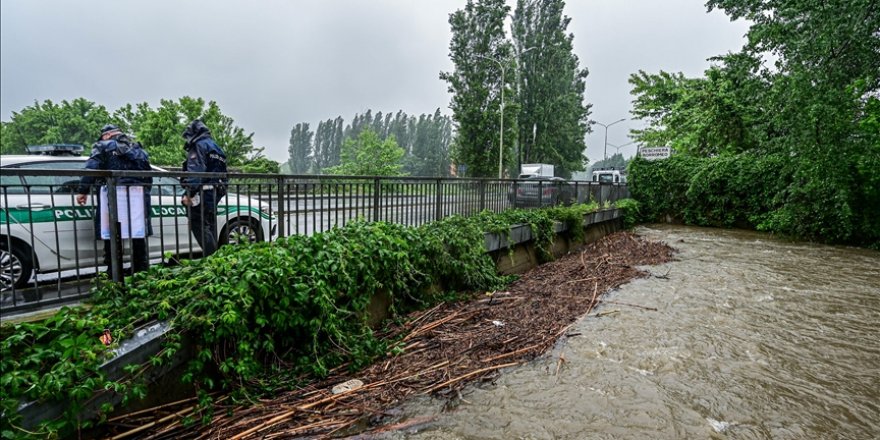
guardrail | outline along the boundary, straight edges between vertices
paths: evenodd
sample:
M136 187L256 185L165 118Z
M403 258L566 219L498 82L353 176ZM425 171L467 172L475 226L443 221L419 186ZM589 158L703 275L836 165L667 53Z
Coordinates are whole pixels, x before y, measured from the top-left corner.
M472 215L484 210L500 211L514 207L542 207L560 204L595 201L601 204L629 197L626 185L579 181L515 180L507 179L280 175L268 174L96 171L77 169L31 169L3 167L0 189L0 312L9 313L80 300L88 296L90 281L98 274L106 272L112 280L121 281L131 268L133 242L126 233L137 229L131 218L132 202L140 203L137 188L119 182L127 177L151 177L154 181L145 197L148 201L146 212L153 232L144 239L151 264L173 264L181 258L195 258L201 255L199 241L191 231L187 208L180 201L183 190L179 179L204 177L228 179L227 194L220 202L217 211L217 238L221 246L242 240L271 241L284 236L318 233L360 218L416 226L452 215ZM118 210L108 209L103 223L109 239L103 243L96 231L100 231L100 198L94 190L84 205L77 205L75 191L82 176L99 177L105 189L105 206L120 206Z

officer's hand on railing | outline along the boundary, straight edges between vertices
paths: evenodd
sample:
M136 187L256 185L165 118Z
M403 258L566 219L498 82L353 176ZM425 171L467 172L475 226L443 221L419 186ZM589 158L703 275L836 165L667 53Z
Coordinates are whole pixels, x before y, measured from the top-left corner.
M88 196L85 194L78 194L76 197L76 202L80 205L84 205L86 202Z

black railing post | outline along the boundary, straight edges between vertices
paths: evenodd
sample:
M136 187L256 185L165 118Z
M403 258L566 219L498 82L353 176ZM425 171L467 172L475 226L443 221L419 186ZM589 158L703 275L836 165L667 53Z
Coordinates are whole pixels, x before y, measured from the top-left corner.
M513 208L517 208L518 204L517 205L518 197L519 182L520 181L516 180L513 182L512 193L513 195L511 203L513 204Z
M112 176L107 178L106 184L108 193L107 200L107 211L109 215L110 251L110 271L111 279L115 282L123 282L123 247L119 219L117 201L117 197L116 178Z
M543 201L544 193L543 182L542 180L538 180L538 193L537 191L538 208L544 207L544 199ZM550 204L552 204L552 200L551 199Z
M440 220L442 217L442 180L438 178L435 185L435 220Z
M376 222L380 221L379 217L380 215L380 199L381 183L379 177L375 177L374 180L373 208L373 221Z
M284 197L284 192L283 188L284 180L283 174L276 177L277 181L277 200L278 208L275 212L277 221L276 226L277 224L278 238L284 236L284 211L283 207L286 200ZM270 222L269 241L271 241L271 220L272 210L270 201Z

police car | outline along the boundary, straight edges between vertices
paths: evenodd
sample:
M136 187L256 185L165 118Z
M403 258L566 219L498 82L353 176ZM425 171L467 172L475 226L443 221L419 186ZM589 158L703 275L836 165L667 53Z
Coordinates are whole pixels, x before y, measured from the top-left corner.
M90 197L85 206L76 205L75 198L79 178L70 176L22 176L0 173L0 290L25 287L38 273L46 273L100 266L103 262L103 244L96 238L94 217L96 197ZM179 203L183 191L180 181L169 173L169 176L154 177L151 195L151 220L153 235L148 239L150 260L159 259L169 252L175 255L192 255L201 251L189 229L186 208ZM272 240L276 237L277 222L268 204L237 194L231 193L219 202L217 227L219 244L223 244L246 238L252 241ZM74 156L82 146L54 145L31 150L41 155L0 155L0 170L12 169L31 170L82 170L88 157ZM160 168L153 167L154 172L168 172Z

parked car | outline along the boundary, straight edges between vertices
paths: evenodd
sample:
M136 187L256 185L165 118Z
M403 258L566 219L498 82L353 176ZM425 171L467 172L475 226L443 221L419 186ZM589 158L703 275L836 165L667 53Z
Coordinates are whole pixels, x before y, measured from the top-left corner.
M97 267L103 263L103 245L96 238L95 231L93 197L84 206L76 205L74 193L80 178L69 176L21 176L2 173L0 177L0 279L0 290L25 287L37 273L49 273L88 267ZM157 259L169 252L175 255L193 255L201 251L195 239L191 236L185 208L179 203L183 190L178 179L172 175L153 177L151 196L151 222L153 234L149 239L150 260ZM219 203L217 225L220 244L246 238L252 241L268 240L276 236L277 222L268 204L237 194L230 193ZM45 170L83 170L87 157L51 155L0 155L0 169ZM168 172L160 168L153 167L154 172Z
M568 205L576 200L575 187L563 178L557 177L533 176L526 179L520 180L511 188L508 194L509 202L518 208L523 207L542 207L558 205L559 204Z

